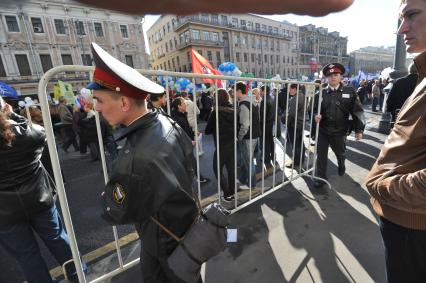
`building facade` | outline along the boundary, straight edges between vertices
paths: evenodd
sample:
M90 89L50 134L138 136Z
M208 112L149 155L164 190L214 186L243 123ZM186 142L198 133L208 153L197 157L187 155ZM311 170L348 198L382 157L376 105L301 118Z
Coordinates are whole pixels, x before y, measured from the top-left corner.
M347 67L349 64L349 57L347 53L347 45L348 41L347 37L341 37L339 32L328 32L328 28L318 27L311 24L299 27L300 39L299 45L300 49L300 71L302 75L310 77L317 73L319 74L322 69L326 64L334 62L340 63Z
M299 76L298 53L299 32L297 26L284 22L280 22L250 14L237 15L223 14L197 14L189 16L162 15L147 32L148 41L151 53L152 63L152 69L185 72L192 72L190 50L192 48L197 51L211 63L216 69L223 62L234 62L243 73L251 73L257 77L271 77L278 74L283 78L295 78Z
M369 73L373 74L381 72L384 69L388 67L393 67L394 63L395 51L395 47L387 47L389 48L381 47L372 47L371 46L367 47L361 48L350 53L350 67L352 75L358 75L359 71L361 71L365 73Z
M142 17L125 15L111 11L88 7L73 1L62 1L58 0L40 1L29 0L21 6L5 5L0 4L0 80L4 81L15 88L22 95L30 95L37 94L37 85L43 73L53 67L63 65L92 65L90 42L96 42L118 59L136 68L148 68L148 56L146 52L141 21ZM86 85L88 81L88 74L67 73L57 75L55 80L62 80L70 82L76 90ZM48 86L48 90L52 93L54 81Z

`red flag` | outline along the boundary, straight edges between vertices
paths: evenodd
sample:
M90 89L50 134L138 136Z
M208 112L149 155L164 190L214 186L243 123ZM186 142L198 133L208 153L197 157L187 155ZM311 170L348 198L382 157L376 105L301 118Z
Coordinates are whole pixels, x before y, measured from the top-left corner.
M191 49L192 69L193 73L202 74L222 75L218 70L214 69L210 63L202 56L197 52L195 50ZM215 84L215 80L202 78L204 79L201 79L206 83ZM222 87L222 85L221 80L218 80L218 87Z

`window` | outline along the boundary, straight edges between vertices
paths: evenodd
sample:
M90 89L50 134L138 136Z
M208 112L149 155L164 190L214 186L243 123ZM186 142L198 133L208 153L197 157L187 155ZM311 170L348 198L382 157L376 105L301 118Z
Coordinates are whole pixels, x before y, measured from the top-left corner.
M238 19L236 18L232 18L232 26L234 27L238 27Z
M265 63L269 62L268 61L268 58L266 54L265 53L264 58Z
M172 59L172 65L174 69L175 67L175 61L173 57Z
M75 27L77 35L85 35L85 31L83 22L81 21L76 21L75 23Z
M236 61L239 62L240 62L240 53L238 52L236 52Z
M201 14L201 21L207 23L209 22L209 14Z
M211 34L207 31L202 31L201 34L201 39L205 41L209 41L209 34Z
M177 56L176 60L177 58L177 64L179 67L180 63L179 56Z
M252 30L253 28L253 22L249 21L248 20L247 25L248 30Z
M208 61L212 62L213 58L212 60L212 52L211 51L207 51L207 53Z
M30 76L32 75L28 59L26 54L22 54L20 55L16 54L15 57L18 67L20 75L23 76Z
M166 52L166 53L170 52L168 51L169 47L168 49L168 43L165 44Z
M242 39L242 45L245 46L247 45L248 41L248 36L243 36Z
M240 36L238 35L237 34L234 38L234 45L237 47L239 45L240 41Z
M0 57L0 77L5 77L7 76L3 63L1 56Z
M197 52L201 55L202 55L202 50L198 50ZM189 59L188 61L190 61Z
M276 63L279 63L279 55L276 55Z
M169 34L170 30L170 24L168 21L167 26L167 31Z
M200 40L200 31L198 30L191 30L191 35L192 39L196 40Z
M173 42L171 39L169 42L170 48L170 50L173 50Z
M66 34L66 30L65 28L64 21L61 19L54 19L54 24L56 29L56 33L59 34L63 35Z
M33 32L36 33L44 33L43 25L41 19L42 18L31 18L31 22L33 27Z
M128 33L127 26L125 25L120 25L121 36L124 38L128 38Z
M246 21L241 19L240 22L241 27L244 29L246 28Z
M278 34L278 28L276 27L273 28L274 34Z
M260 32L260 24L259 23L255 23L255 30L258 32Z
M244 62L248 62L248 53L244 53Z
M49 69L53 68L53 66L50 54L40 54L40 59L43 71L43 72L47 72Z
M220 65L221 59L221 55L220 51L216 51L216 60L218 63L218 65Z
M187 53L187 60L190 61L191 61L191 55L189 51Z
M83 65L88 66L92 66L92 60L90 56L90 54L84 54L84 55L82 54L81 56Z
M227 16L223 15L221 17L221 21L222 25L228 25L228 20Z
M211 15L211 22L214 24L218 24L218 15Z
M64 65L73 65L73 61L71 55L69 54L62 54L61 56L63 64Z
M14 16L5 16L6 22L8 29L9 32L20 32L19 27L17 20L18 19Z
M219 41L219 34L216 32L212 32L211 35L211 40L217 42Z
M274 62L273 55L270 55L270 63L273 64Z
M98 37L102 37L104 36L102 24L97 22L94 23L95 35Z
M171 70L171 67L170 60L168 60L168 70Z
M255 60L255 54L252 53L251 56L251 62L254 62Z

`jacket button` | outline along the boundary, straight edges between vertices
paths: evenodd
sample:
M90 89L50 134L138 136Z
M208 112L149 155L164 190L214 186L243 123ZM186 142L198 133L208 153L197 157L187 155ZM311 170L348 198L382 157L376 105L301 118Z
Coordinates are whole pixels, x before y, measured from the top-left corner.
M111 210L110 207L107 207L106 210L109 211Z
M131 153L130 152L130 150L128 148L126 151L125 149L125 154Z

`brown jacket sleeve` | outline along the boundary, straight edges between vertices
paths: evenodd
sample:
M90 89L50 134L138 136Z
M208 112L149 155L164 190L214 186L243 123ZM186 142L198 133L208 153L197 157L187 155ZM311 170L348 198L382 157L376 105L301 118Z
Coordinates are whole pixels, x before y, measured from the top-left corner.
M370 173L369 177L373 177L368 180L366 185L371 195L381 202L394 207L396 206L400 209L412 212L425 213L425 209L424 205L426 202L426 168L412 173L404 174L400 174L396 173L397 169L384 172L382 174L376 175L376 178L370 175L375 172L376 164Z

